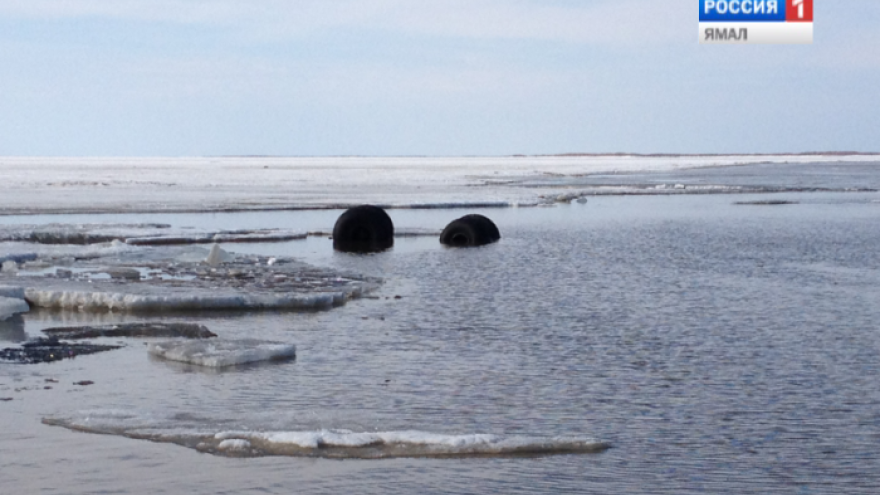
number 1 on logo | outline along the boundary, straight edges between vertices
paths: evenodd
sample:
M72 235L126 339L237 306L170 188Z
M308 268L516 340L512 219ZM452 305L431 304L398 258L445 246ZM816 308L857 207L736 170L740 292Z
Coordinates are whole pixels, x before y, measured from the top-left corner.
M813 22L813 0L787 0L786 7L786 21L791 22Z

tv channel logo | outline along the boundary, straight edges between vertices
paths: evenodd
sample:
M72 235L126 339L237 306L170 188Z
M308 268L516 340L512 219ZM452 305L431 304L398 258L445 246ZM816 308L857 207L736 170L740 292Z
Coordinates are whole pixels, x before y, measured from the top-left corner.
M813 39L813 0L699 0L699 43L713 44L718 43L761 44L811 44Z

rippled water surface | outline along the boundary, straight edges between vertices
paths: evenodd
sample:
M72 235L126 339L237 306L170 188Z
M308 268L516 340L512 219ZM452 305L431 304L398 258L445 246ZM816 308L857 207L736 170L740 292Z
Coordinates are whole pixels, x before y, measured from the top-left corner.
M483 211L497 222L504 238L497 244L470 250L443 249L434 238L400 239L392 251L368 256L333 254L327 239L227 248L301 256L313 263L385 278L374 298L358 300L328 312L192 315L222 337L269 339L296 343L298 355L294 362L250 366L222 372L152 359L140 340L114 352L39 366L0 366L0 401L2 485L16 492L108 493L412 493L878 493L880 487L880 208L876 195L785 195L801 203L775 206L734 205L730 196L596 198L583 205ZM168 424L272 430L343 429L362 431L422 430L436 433L592 437L614 445L604 453L534 457L442 459L336 460L278 457L241 459L212 456L174 445L75 432L39 424L42 417L90 409L135 411ZM134 320L133 316L35 312L24 315L24 332L30 337L57 323ZM206 216L206 221L237 228L297 222L301 212ZM456 211L391 211L397 226L438 228L464 213ZM339 212L319 212L309 222L328 227ZM72 384L85 378L96 383L86 387Z

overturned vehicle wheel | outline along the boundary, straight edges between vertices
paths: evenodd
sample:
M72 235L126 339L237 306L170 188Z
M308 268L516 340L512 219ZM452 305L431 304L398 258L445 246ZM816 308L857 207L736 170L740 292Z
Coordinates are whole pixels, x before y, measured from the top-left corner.
M477 214L469 214L455 220L448 224L441 234L440 241L444 245L452 247L470 247L486 245L497 241L501 238L500 233L497 227L491 220L484 216Z
M363 253L380 252L393 246L394 238L394 228L391 219L383 209L372 205L363 205L347 209L338 219L333 230L333 246L335 250L346 252Z

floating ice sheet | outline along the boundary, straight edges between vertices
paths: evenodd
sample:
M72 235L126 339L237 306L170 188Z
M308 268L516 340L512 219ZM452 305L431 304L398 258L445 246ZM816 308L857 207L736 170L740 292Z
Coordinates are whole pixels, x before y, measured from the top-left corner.
M28 312L30 308L27 302L23 299L0 296L0 321L5 320L16 314L21 313Z
M15 241L42 244L71 244L84 245L110 242L114 240L123 240L128 237L132 237L148 235L158 235L169 230L169 225L161 224L72 224L53 223L37 225L23 224L4 225L0 226L0 241Z
M258 230L238 231L232 232L228 231L210 232L198 234L180 235L173 234L160 236L142 237L130 237L125 239L126 243L134 245L163 245L186 244L201 244L222 242L229 243L244 243L277 242L307 239L307 233L277 229L262 229Z
M205 263L210 254L206 248L195 246L136 247L113 241L124 249L85 259L68 256L69 252L60 246L50 246L56 254L28 262L17 270L0 272L0 284L19 285L26 287L24 296L32 306L48 308L93 311L135 311L250 310L273 309L304 310L326 309L343 304L349 299L360 296L378 285L378 279L317 268L287 257L233 256L216 256L214 267ZM91 246L73 246L77 249L96 249Z
M296 352L296 345L277 342L262 341L253 339L233 340L223 340L213 339L209 341L192 341L182 342L174 341L150 344L147 350L150 354L164 359L215 368L225 367L264 361L276 361L294 359Z
M24 299L24 288L19 286L0 286L0 297Z
M201 244L217 242L276 242L300 239L304 239L308 236L303 232L280 229L208 230L171 228L171 225L146 223L142 224L74 224L52 223L50 224L24 224L0 225L0 242L20 242L47 245L87 245L107 243L117 241L135 245L156 245Z
M91 292L75 290L51 290L32 288L27 289L26 298L32 305L43 308L66 309L77 309L83 311L116 311L149 312L222 310L260 310L275 309L298 310L315 310L326 309L343 304L348 298L360 296L360 291L323 292L315 294L251 294L244 292L235 294L219 295L208 288L200 288L197 294L193 294L197 289L187 290L177 294L167 295L167 291L161 291L161 286L154 286L157 294L134 294L123 292Z
M134 246L128 245L120 241L114 241L103 243L84 245L52 244L37 244L25 241L5 241L0 243L0 261L13 261L20 265L39 259L54 258L59 262L68 263L76 259L95 258L105 256L114 256L135 253L144 249Z
M43 423L85 432L120 435L130 438L177 444L208 453L235 457L286 456L375 459L401 457L473 457L536 456L598 453L610 447L607 443L580 436L539 437L484 434L444 434L412 430L366 432L341 429L305 431L232 431L209 423L201 424L117 410L82 411L68 416L44 417Z

